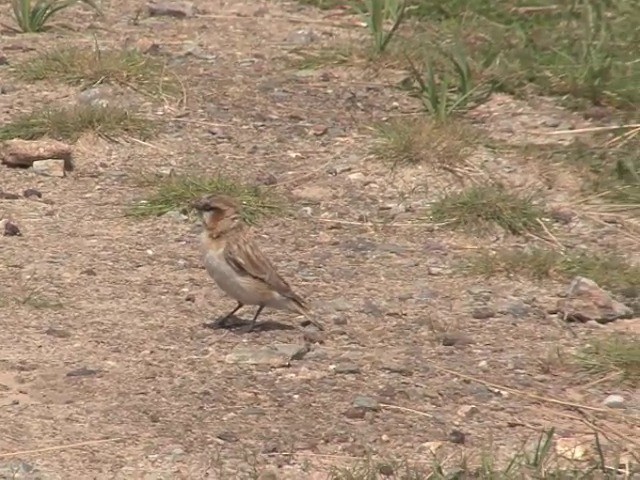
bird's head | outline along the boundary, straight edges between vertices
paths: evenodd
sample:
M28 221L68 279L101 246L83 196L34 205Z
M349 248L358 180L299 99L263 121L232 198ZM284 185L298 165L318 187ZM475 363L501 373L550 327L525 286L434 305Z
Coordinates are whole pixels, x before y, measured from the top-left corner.
M221 235L242 225L242 221L240 213L240 207L234 199L226 195L218 194L204 196L192 203L192 207L200 214L205 228L215 236Z

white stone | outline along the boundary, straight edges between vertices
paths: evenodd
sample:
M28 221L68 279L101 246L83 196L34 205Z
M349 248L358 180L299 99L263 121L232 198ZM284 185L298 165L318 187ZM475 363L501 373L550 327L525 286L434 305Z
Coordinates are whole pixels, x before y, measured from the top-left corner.
M33 171L38 174L46 176L59 177L65 177L65 161L61 159L48 159L46 160L41 160L33 162L32 167Z
M603 402L604 405L610 408L624 408L624 404L625 402L624 397L620 396L622 395L612 394L614 395L609 395Z

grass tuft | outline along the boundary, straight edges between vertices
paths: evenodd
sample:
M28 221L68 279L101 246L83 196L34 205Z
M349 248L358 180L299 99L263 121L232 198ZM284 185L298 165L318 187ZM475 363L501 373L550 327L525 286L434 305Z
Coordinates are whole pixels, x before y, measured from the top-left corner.
M348 467L335 468L330 472L328 480L383 480L387 479L408 480L458 480L473 479L477 480L564 479L590 479L594 478L611 479L619 478L619 474L616 470L620 460L615 451L605 453L597 432L592 443L583 444L593 454L578 461L571 459L570 453L558 448L558 439L553 428L541 433L537 439L525 442L510 458L498 460L495 451L486 451L480 458L472 460L463 454L458 457L449 454L445 460L440 460L440 454L424 455L429 462L420 462L419 466L413 466L406 462L383 462L367 459Z
M33 4L31 0L11 0L13 16L20 30L24 33L31 33L40 32L46 29L46 25L53 16L73 5L79 3L83 3L89 6L98 13L102 13L97 4L92 0L36 0Z
M75 141L84 133L91 131L101 135L114 136L125 134L141 138L148 138L153 133L155 124L151 121L125 109L107 106L80 105L69 108L53 108L36 111L26 114L0 127L0 140L7 140L17 138L28 140L48 137L60 140Z
M561 259L561 255L555 251L542 248L520 249L512 248L496 251L498 252L488 252L484 251L474 255L465 263L465 267L472 273L488 277L500 274L511 276L512 275L520 275L538 279L552 277L554 272L558 269L558 265Z
M473 256L465 262L465 266L470 272L489 277L497 274L520 275L539 280L540 279L557 277L567 280L577 275L583 276L591 279L602 287L630 298L640 297L640 267L629 263L623 255L609 253L601 254L590 252L577 252L564 256L558 252L543 248L509 248L492 252L483 251Z
M521 235L528 231L536 231L540 229L538 219L542 217L543 211L535 203L532 195L524 195L512 192L498 184L474 186L455 193L449 194L432 204L431 215L433 221L446 223L454 228L488 230L491 225L496 225L515 235Z
M377 127L379 141L372 151L379 159L389 162L394 166L405 164L428 164L451 168L459 164L468 157L479 135L475 130L460 122L435 122L423 117L394 119Z
M186 212L190 210L190 203L204 195L217 193L230 195L243 205L242 217L248 223L253 224L261 217L276 213L281 209L281 203L272 195L257 187L242 185L222 176L206 177L191 175L171 175L160 178L145 178L142 185L154 187L154 191L149 198L136 204L130 209L129 214L136 217L158 216L176 210Z
M164 62L154 57L143 54L136 50L100 50L63 48L46 51L16 66L15 71L19 78L28 81L36 81L49 79L64 82L71 85L77 85L84 88L104 83L108 83L132 88L138 91L142 91L150 95L175 95L179 90L175 76L168 71Z
M590 373L600 375L605 375L616 372L620 374L622 380L635 384L640 384L640 337L636 336L629 336L613 335L608 338L597 340L592 344L582 349L577 355L577 361L581 368Z

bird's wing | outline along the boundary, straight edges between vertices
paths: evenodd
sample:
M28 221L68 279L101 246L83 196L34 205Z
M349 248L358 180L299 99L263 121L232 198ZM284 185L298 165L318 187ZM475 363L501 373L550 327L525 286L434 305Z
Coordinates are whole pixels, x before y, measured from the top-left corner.
M284 296L301 302L301 299L294 293L289 285L277 272L272 264L266 256L262 253L254 242L248 238L244 238L243 241L231 242L227 242L224 251L225 260L241 275L248 275L263 282L269 287Z

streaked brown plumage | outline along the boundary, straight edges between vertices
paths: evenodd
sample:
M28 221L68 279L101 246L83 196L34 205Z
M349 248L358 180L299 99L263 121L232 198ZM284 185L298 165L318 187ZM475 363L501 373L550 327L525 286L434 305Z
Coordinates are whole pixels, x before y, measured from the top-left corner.
M238 311L243 305L259 305L248 330L253 330L257 319L264 307L269 307L301 314L322 330L322 325L308 317L309 308L305 301L293 291L288 283L279 275L271 262L260 250L251 237L240 215L240 208L233 199L225 195L208 195L195 202L193 207L201 212L204 228L201 238L205 266L209 274L222 290L238 302L236 308L223 318L222 323Z

